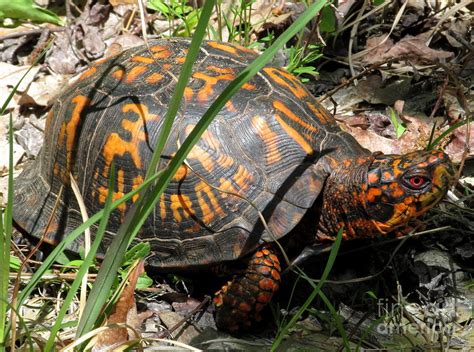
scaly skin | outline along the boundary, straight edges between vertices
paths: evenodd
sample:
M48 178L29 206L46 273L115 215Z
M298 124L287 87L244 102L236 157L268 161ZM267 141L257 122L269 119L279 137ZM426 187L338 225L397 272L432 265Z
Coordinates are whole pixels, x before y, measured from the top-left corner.
M343 166L329 176L325 186L319 233L319 238L333 238L340 228L344 227L343 237L347 239L356 238L373 237L386 234L406 225L410 221L420 216L439 202L445 195L454 178L454 169L447 155L439 151L419 151L403 155L375 155L365 162L358 165Z

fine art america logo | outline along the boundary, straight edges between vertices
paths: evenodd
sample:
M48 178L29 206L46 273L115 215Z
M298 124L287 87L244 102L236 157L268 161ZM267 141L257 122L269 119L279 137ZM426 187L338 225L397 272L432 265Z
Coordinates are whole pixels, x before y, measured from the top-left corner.
M376 327L376 332L382 335L389 336L395 334L422 335L432 341L436 341L445 336L452 336L456 328L457 315L453 305L437 304L430 304L423 306L415 304L408 304L392 303L387 299L379 299L377 302L377 316L381 322ZM472 301L469 308L472 319L474 316L474 305Z

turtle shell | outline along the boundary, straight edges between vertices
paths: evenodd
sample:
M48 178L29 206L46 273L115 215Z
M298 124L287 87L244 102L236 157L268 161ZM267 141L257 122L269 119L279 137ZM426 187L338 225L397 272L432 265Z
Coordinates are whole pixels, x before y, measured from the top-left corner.
M321 161L324 155L339 160L368 153L351 136L341 131L332 116L311 96L298 79L283 69L267 66L227 102L182 165L147 220L137 240L150 242L154 255L148 260L151 265L162 268L186 268L237 259L252 251L264 242L273 241L287 234L301 219L320 193L329 170ZM77 82L60 94L47 118L44 146L38 158L26 167L15 183L14 220L27 233L53 244L82 223L78 203L70 187L69 174L74 176L90 216L103 207L107 194L111 163L116 165L116 181L112 198L117 199L142 183L189 44L188 40L151 41L148 47L140 46L98 62L84 72ZM239 46L210 41L203 43L159 166L164 167L213 101L239 73L258 56L252 51ZM101 251L105 251L132 202L121 206L112 214ZM78 252L82 241L78 239L69 249ZM265 218L268 227L263 226L260 214Z

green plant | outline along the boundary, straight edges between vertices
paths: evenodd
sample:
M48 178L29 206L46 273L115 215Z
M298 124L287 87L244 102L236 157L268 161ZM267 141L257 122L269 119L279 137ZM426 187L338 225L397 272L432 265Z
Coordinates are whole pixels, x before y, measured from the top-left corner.
M293 46L286 49L289 57L289 63L286 67L287 70L298 76L305 75L315 76L319 74L316 69L312 64L323 55L320 50L320 46L311 44L306 46L301 46L298 44L295 46ZM304 77L300 77L302 82L306 82L310 79Z
M54 13L37 5L31 0L0 0L0 19L9 18L19 20L29 20L42 23L47 22L59 25L63 24L62 20Z
M171 36L180 36L187 37L191 36L198 23L200 13L200 9L195 9L191 6L190 6L186 0L172 0L168 1L158 0L152 0L147 2L147 7L151 9L159 12L168 20L170 28L174 28ZM182 20L182 23L176 24L176 19Z
M390 120L395 130L396 136L398 140L403 134L406 130L406 124L400 121L398 115L394 109L390 107L389 106Z

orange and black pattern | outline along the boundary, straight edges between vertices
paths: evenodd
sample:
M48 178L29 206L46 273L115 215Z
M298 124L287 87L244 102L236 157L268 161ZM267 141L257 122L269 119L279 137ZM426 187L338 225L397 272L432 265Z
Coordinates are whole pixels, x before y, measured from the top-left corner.
M262 242L279 238L289 232L313 203L322 188L325 176L323 155L337 153L341 157L354 153L367 154L349 135L342 132L328 112L322 108L294 76L279 68L267 67L241 88L226 105L188 156L186 165L181 167L145 225L140 239L149 241L157 254L151 258L152 265L163 268L203 265L239 258L253 250ZM59 97L48 118L45 145L40 156L32 167L24 173L18 185L18 202L27 203L36 209L16 213L16 221L30 233L37 237L47 230L47 241L53 243L81 223L78 207L68 187L70 172L79 184L89 215L103 208L108 190L107 184L113 160L117 170L113 199L117 199L142 183L171 96L187 52L188 40L152 41L150 48L138 47L106 60L100 61L83 73L78 82ZM250 50L239 46L210 41L203 44L159 167L164 167L213 101L222 91L257 55ZM110 237L118 227L130 204L124 204L113 213L108 230ZM45 227L62 185L66 186L60 200L61 204L49 228ZM258 211L263 213L272 234L268 234L260 222Z
M281 271L279 260L271 247L265 247L253 254L251 258L247 259L246 268L242 273L236 275L216 293L214 300L216 308L216 322L219 328L231 331L240 331L245 330L251 327L252 322L261 320L261 312L266 305L270 302L275 292L278 291L281 279L280 275Z
M406 225L411 220L417 218L439 202L445 195L454 178L454 169L447 155L439 151L418 151L403 155L375 155L368 159L359 159L341 164L336 172L328 177L324 192L320 226L321 238L333 238L340 228L344 227L343 236L348 239L352 238L373 237L386 234Z

